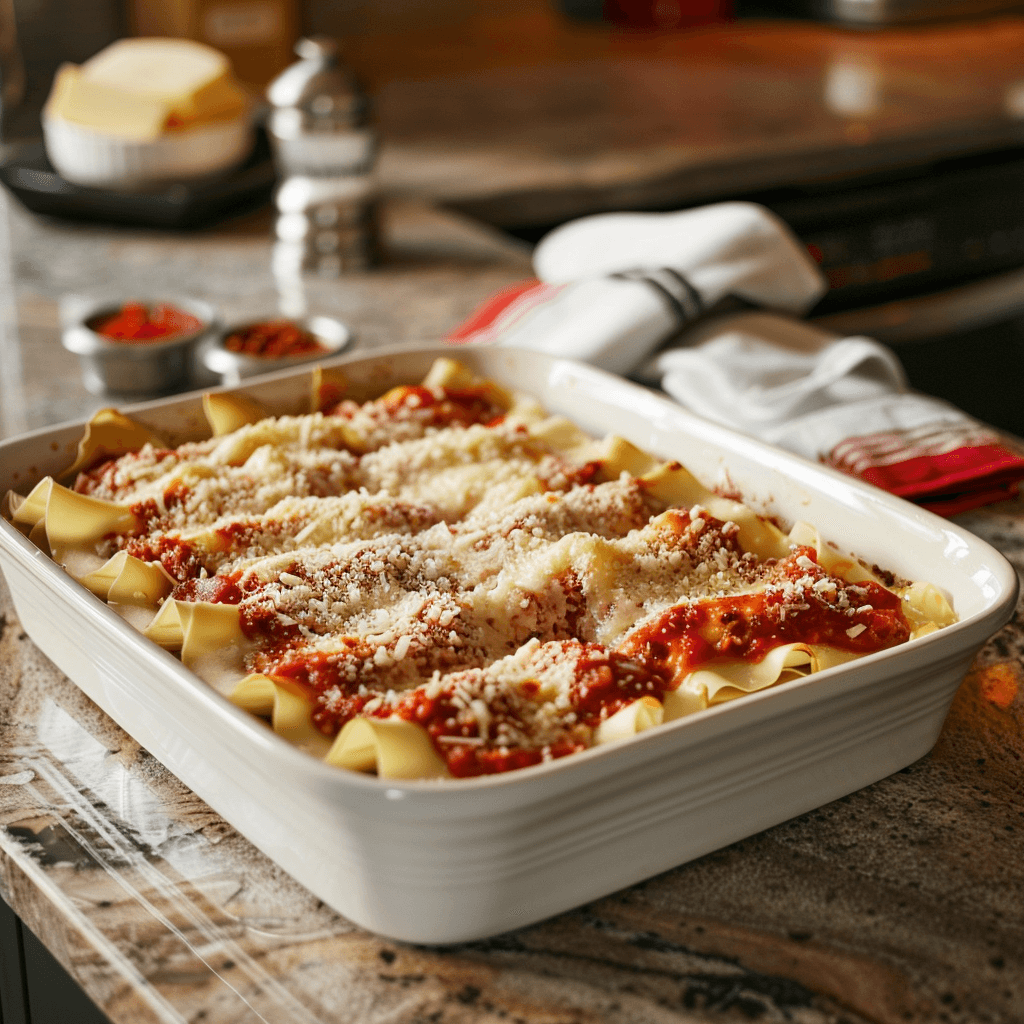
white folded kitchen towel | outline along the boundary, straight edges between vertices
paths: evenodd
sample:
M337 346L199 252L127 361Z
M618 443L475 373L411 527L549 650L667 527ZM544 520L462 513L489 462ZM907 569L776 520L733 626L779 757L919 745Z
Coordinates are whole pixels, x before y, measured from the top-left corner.
M766 313L754 312L713 318L687 333L684 347L673 347L655 356L635 375L657 385L691 411L873 483L947 515L1011 496L1024 476L1024 458L1017 444L943 400L910 391L902 367L892 351L868 337L842 338L793 319Z
M766 209L750 202L729 202L668 214L607 214L584 218L555 229L541 241L534 252L534 268L538 278L495 295L448 339L460 343L495 343L544 351L594 363L614 372L627 373L680 330L728 301L802 315L824 294L827 284L817 267L786 225Z
M715 317L688 332L684 346L668 348L636 370L636 377L660 387L693 412L817 460L824 445L828 448L849 436L841 410L860 408L908 391L904 370L891 350L866 337L841 338L801 322L761 311ZM928 404L938 406L938 400L927 398Z

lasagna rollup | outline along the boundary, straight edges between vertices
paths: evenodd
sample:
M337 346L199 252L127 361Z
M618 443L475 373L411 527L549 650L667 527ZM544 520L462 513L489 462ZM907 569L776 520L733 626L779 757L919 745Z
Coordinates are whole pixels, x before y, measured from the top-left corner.
M420 385L400 386L367 403L344 397L344 377L314 371L310 414L274 416L244 397L219 392L205 401L212 437L169 449L145 428L107 409L91 424L74 465L74 487L43 480L27 497L8 496L8 516L93 592L241 708L267 722L279 736L332 765L398 779L463 777L525 768L642 733L659 725L934 632L956 619L941 592L929 583L898 580L827 543L813 525L797 523L787 532L740 501L717 493L676 462L661 461L621 438L592 439L573 424L447 360L439 360Z
M398 717L384 719L354 718L345 724L325 757L327 763L358 771L372 772L383 778L396 779L421 779L450 778L451 774L426 733L419 725Z
M96 595L110 602L156 608L169 594L173 588L175 581L159 562L146 562L120 550L98 569L80 578L80 582Z
M160 447L163 443L160 438L146 427L113 409L107 408L97 412L90 421L79 444L75 461L65 472L63 476L73 478L75 474L88 469L102 461L135 451L148 444Z
M255 672L246 676L236 684L229 694L229 699L238 706L259 717L267 719L276 733L294 745L321 758L325 756L332 746L331 741L315 727L311 717L312 705L306 694L282 681Z

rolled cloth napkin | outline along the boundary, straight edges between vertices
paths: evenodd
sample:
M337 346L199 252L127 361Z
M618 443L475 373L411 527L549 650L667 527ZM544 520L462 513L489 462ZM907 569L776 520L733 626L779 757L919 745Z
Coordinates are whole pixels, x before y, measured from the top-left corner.
M691 411L831 466L947 516L1012 496L1024 476L1024 448L942 400L912 392L894 352L870 338L840 338L788 316L758 312L723 313L731 300L800 316L824 293L824 281L802 246L776 217L752 203L725 203L674 214L614 214L585 218L556 229L539 243L533 258L539 281L528 281L494 296L448 337L454 343L497 343L579 359L661 388Z
M763 207L746 202L728 202L670 214L610 214L584 218L559 227L540 241L533 255L537 278L497 293L448 338L457 343L496 343L539 350L596 363L616 373L629 373L648 355L690 323L727 304L754 306L802 315L828 288L819 270L785 224Z

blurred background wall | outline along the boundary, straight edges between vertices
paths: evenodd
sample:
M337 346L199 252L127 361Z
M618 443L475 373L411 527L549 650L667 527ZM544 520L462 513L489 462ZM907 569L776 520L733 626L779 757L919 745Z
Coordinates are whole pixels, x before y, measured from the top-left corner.
M457 33L471 23L498 15L505 17L550 11L553 5L546 0L73 0L0 0L0 35L11 35L2 16L4 7L12 9L18 42L27 72L29 97L48 90L54 71L62 60L81 62L114 39L126 34L171 34L202 38L214 45L262 57L260 74L253 70L256 60L242 60L239 75L252 81L270 77L291 59L291 43L297 34L322 33L358 42L364 37L377 38L423 32L427 47L431 36ZM594 11L594 0L566 0L566 10Z

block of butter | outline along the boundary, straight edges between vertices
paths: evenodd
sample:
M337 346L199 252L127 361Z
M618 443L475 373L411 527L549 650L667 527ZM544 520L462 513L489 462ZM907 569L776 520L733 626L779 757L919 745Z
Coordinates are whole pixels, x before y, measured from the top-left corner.
M58 71L46 108L46 116L72 122L110 136L141 142L155 140L161 134L240 116L247 110L247 96L233 78L228 58L211 47L189 40L166 38L138 38L117 41L80 66L66 64Z
M169 110L166 103L155 98L138 95L101 83L92 82L82 76L80 67L65 63L58 69L46 109L47 115L88 127L112 136L135 141L147 141L155 139L164 131L169 117Z
M45 147L53 168L66 180L77 185L118 190L135 190L153 185L192 180L227 170L242 163L252 150L255 138L249 96L235 80L227 56L200 42L174 38L129 38L113 43L81 65L65 64L58 72L41 118Z

